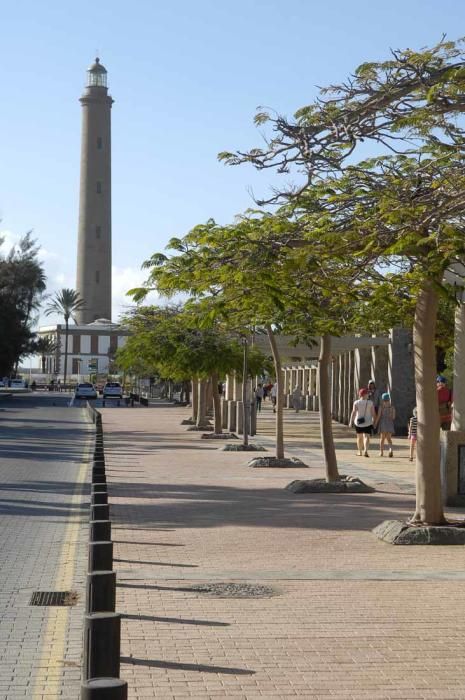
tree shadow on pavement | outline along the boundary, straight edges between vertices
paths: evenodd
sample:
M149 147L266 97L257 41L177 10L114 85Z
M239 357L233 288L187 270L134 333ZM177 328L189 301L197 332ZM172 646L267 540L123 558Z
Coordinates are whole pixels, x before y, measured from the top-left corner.
M121 613L121 618L126 620L158 622L163 623L163 622L180 624L219 627L227 627L231 626L230 623L224 622L212 621L193 619L187 619L167 617L155 616L147 615L143 614L139 615L140 614Z
M120 526L143 523L146 529L163 526L178 528L234 526L335 530L370 530L384 519L405 519L414 510L414 497L404 493L386 495L382 494L294 494L282 488L248 489L221 485L148 483L143 484L120 482L111 485L112 497L122 498L121 506L118 502L112 503L112 520ZM131 507L123 503L126 498L146 500Z
M114 558L113 562L134 564L143 565L166 566L174 567L187 568L198 568L198 565L188 564L184 564L167 562L151 561L127 560L129 559Z
M210 665L175 662L160 660L141 659L132 657L127 657L121 656L120 661L125 664L150 667L164 669L195 671L207 673L238 675L254 675L256 672L252 670L217 666Z

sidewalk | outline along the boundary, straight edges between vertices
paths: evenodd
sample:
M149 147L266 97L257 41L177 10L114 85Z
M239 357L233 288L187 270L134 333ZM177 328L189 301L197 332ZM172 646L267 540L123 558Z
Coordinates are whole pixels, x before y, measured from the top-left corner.
M356 457L353 432L336 425L341 473L360 473L379 489L370 495L295 495L283 489L292 479L322 476L321 454L316 437L317 414L285 412L289 454L302 456L311 469L264 470L247 468L244 453L227 453L179 424L190 410L173 406L133 410L102 409L103 416L117 577L117 609L123 616L121 676L129 681L129 698L284 698L347 699L434 698L453 700L465 699L465 679L462 671L465 630L465 553L461 547L393 547L377 541L369 530L384 519L406 517L414 508L412 464L407 460L407 440L397 440L394 459L379 458L374 448L369 459ZM256 585L273 589L268 597L220 597L195 588L229 582L238 585L239 593L257 594ZM267 405L259 420L259 441L270 445L273 416Z

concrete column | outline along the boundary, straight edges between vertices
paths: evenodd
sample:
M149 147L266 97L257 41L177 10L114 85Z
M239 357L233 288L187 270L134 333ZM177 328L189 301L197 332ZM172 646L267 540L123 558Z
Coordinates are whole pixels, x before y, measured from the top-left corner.
M337 420L342 423L343 420L343 406L344 384L343 386L344 377L343 354L339 354L337 358L338 366L338 379L337 402Z
M462 302L457 305L455 315L454 357L454 364L453 387L454 392L453 399L454 400L452 430L456 430L465 431L465 305L462 298Z
M229 432L235 432L237 427L237 418L236 401L228 401L228 417L227 428Z
M306 367L304 368L303 377L303 384L302 388L303 392L304 395L308 395L310 392L310 368Z
M237 401L241 400L242 394L242 382L238 381L236 373L234 373L233 392L233 401Z
M312 367L310 371L310 388L309 393L312 395L317 395L317 377L318 369L313 367Z
M395 328L390 331L389 362L389 384L391 391L392 402L396 410L395 426L397 435L405 435L407 431L408 421L412 414L413 409L416 403L415 391L414 366L412 339L412 330L404 328Z
M369 381L371 377L371 348L357 348L355 351L354 378L355 387L357 396L360 388L367 387Z
M332 399L332 416L334 419L338 419L338 401L339 379L339 367L338 358L336 358L331 362L332 388L332 393L331 391Z
M284 388L283 392L285 396L289 394L290 388L289 390L290 382L290 370L289 368L285 368L283 369L284 377Z
M227 374L226 376L225 397L227 401L233 400L234 396L234 376L230 374Z
M348 407L349 404L348 399L348 394L349 372L349 362L348 357L349 353L345 352L342 357L342 368L343 372L342 391L342 421L344 424L348 424L348 416L349 418Z
M221 401L222 423L222 427L223 429L227 429L228 425L228 403L229 403L226 399L222 399Z
M243 402L241 401L237 401L236 405L237 417L237 428L236 432L240 435L243 435Z
M372 371L372 376L374 379L377 387L381 393L390 390L389 383L389 374L388 370L389 364L389 359L388 346L383 345L381 346L373 346L371 349L372 359L371 357Z
M351 413L353 404L356 399L356 396L354 382L355 359L355 355L354 351L350 351L348 358L348 381L347 392L349 412L349 418Z

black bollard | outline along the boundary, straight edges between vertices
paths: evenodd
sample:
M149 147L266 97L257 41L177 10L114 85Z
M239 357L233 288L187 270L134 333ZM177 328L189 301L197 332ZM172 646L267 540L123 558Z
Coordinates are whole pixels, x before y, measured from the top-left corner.
M120 679L110 678L96 678L83 682L81 685L81 700L127 700L128 694L128 687L127 682Z
M128 694L128 687L127 682L120 679L110 678L96 678L83 682L81 685L81 700L127 700Z
M118 678L120 671L120 648L121 618L118 613L93 613L84 615L84 639L83 662L83 678L87 680L105 677Z
M91 505L90 510L90 520L109 520L109 508L108 504L100 504L98 505Z
M92 483L91 486L91 493L96 493L107 492L108 486L105 484Z
M89 573L97 571L111 571L113 567L113 543L110 541L90 541L88 548L88 569Z
M103 466L95 466L95 464L92 468L92 475L105 475L105 467Z
M98 493L92 493L91 496L91 504L94 505L103 504L107 504L108 502L108 494L105 492L102 492Z
M92 483L95 484L106 484L106 475L104 474L95 474L92 479Z
M111 520L94 520L90 522L89 539L91 542L100 541L111 541Z
M115 612L116 586L116 573L110 570L106 571L96 571L87 574L86 591L86 613L105 612Z

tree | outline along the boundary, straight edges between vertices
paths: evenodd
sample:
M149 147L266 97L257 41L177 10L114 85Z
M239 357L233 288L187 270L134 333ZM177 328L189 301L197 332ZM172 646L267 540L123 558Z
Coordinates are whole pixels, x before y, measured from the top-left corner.
M42 373L45 374L46 357L51 355L55 353L58 348L58 344L56 340L50 336L41 336L33 343L32 350L35 353L39 354L41 358Z
M261 328L267 333L273 357L277 387L276 434L276 459L284 459L282 370L275 332L285 332L312 345L317 335L321 334L320 411L327 480L333 481L339 478L331 424L329 387L330 333L338 334L343 330L348 330L354 293L354 284L360 274L367 275L362 261L350 266L340 261L332 262L327 255L320 261L324 251L315 239L312 251L302 234L303 229L299 221L283 214L273 215L257 212L240 218L230 226L221 226L212 221L196 227L181 240L173 239L168 246L176 253L170 257L157 253L144 265L151 270L146 288L134 292L142 296L153 284L159 293L166 294L182 291L201 299L209 313L225 319L229 329L250 327ZM338 278L338 294L334 294L334 278Z
M413 520L418 523L443 523L444 517L441 503L439 469L439 423L434 381L435 359L433 350L438 296L444 273L448 267L464 260L461 212L463 208L462 159L465 143L465 130L461 118L465 103L465 56L462 42L442 41L430 49L394 51L390 60L362 64L346 82L322 90L320 99L297 111L293 120L261 111L256 118L258 124L268 123L274 132L262 148L233 153L221 153L219 158L230 164L250 163L260 170L272 169L279 173L295 172L298 182L290 187L275 188L267 202L305 203L313 211L312 226L323 230L328 249L339 255L341 250L352 256L371 253L372 264L401 265L401 287L407 283L415 300L414 340L418 419L417 486L417 505ZM375 161L354 165L360 144L368 142L376 156ZM357 233L359 244L350 236L345 240L348 230ZM393 288L395 278L387 276L388 287ZM383 160L388 154L395 154L395 159ZM341 226L338 217L347 222ZM370 225L364 218L368 214Z
M30 233L22 237L18 244L12 248L8 255L0 260L0 325L2 332L0 339L0 372L2 376L10 374L17 366L21 357L31 353L33 334L31 328L34 319L33 314L37 309L45 289L45 275L42 266L38 260L38 248Z
M383 299L401 298L414 306L414 357L418 419L417 465L417 503L412 522L428 524L444 523L440 481L439 416L435 385L436 365L436 326L439 297L449 293L443 282L445 271L465 257L465 177L464 172L465 158L462 154L439 149L433 157L384 156L347 167L342 175L323 182L313 192L314 210L306 216L310 232L320 223L319 238L331 251L337 239L339 248L337 255L368 256L373 265L384 271L376 296L378 313L383 314ZM307 197L308 212L313 209Z
M178 305L164 307L148 306L139 306L134 309L125 321L126 325L132 332L124 348L118 351L118 363L125 368L130 367L135 358L146 363L152 372L156 371L162 378L183 381L191 378L195 381L199 381L197 424L199 429L207 427L206 407L206 383L208 379L211 383L214 405L215 433L221 434L222 430L218 385L219 377L232 370L240 371L242 363L242 349L238 341L226 333L219 323L207 318L202 309L193 305L187 308ZM252 359L256 364L251 368L256 369L259 361L263 364L264 360L260 353L255 352Z
M64 317L65 325L65 347L64 370L64 384L66 387L67 373L68 347L69 325L70 318L76 322L75 317L76 312L83 309L85 305L84 301L76 290L65 288L56 293L48 304L45 311L46 315L57 314Z

